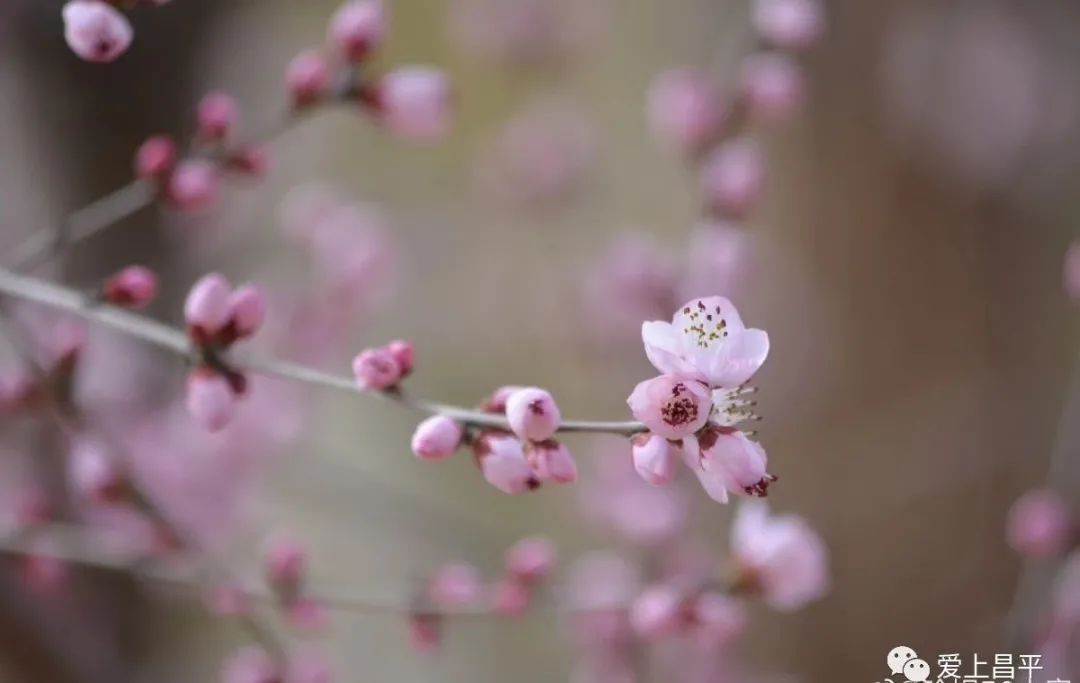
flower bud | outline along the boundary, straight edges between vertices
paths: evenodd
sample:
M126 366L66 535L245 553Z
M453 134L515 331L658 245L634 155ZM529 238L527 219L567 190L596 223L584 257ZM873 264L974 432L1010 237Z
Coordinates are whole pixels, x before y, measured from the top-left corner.
M402 378L401 368L394 356L386 347L365 349L354 358L352 366L357 385L362 389L372 391L380 391L395 386Z
M662 73L654 79L648 91L647 110L648 122L655 136L673 144L685 153L693 153L701 149L716 137L723 122L725 113L720 96L714 83L707 75L690 69L678 69Z
M1034 490L1025 494L1014 503L1009 512L1007 527L1007 538L1011 547L1019 553L1028 557L1051 557L1064 553L1068 546L1072 529L1068 510L1062 498L1051 490Z
M133 30L127 18L108 3L97 0L71 0L65 4L62 12L65 39L70 48L81 58L87 61L100 63L113 61L128 49L133 37Z
M511 576L524 583L531 584L545 579L553 570L557 561L557 552L553 543L545 537L535 536L521 539L508 549L505 556L505 566L507 571Z
M432 67L420 66L405 66L387 74L376 83L375 104L381 121L392 132L404 138L417 141L430 141L445 135L450 125L451 103L451 91L449 83L442 72Z
M205 368L198 368L189 375L186 388L185 404L188 411L195 421L210 431L220 431L232 420L235 410L236 396L227 379L216 372Z
M198 136L205 141L220 142L229 136L233 131L237 123L239 116L237 104L233 97L225 93L216 92L206 95L200 102L197 108L196 116Z
M436 415L426 419L419 424L414 432L411 443L412 450L417 457L424 460L439 460L447 458L453 454L460 444L464 435L464 431L460 424L446 416Z
M627 402L634 417L645 424L653 433L668 439L679 439L692 435L703 427L708 420L712 407L712 395L708 388L699 381L678 375L666 374L639 383L628 398Z
M134 265L120 270L105 281L103 288L103 295L105 300L116 305L136 309L143 308L157 296L158 290L158 281L156 275L150 270L142 266Z
M361 61L371 53L378 45L386 31L387 20L385 8L380 0L349 0L333 15L328 28L328 36L331 43L350 61Z
M243 284L236 289L228 296L229 320L232 329L238 338L244 338L252 335L260 328L265 320L267 307L266 298L262 291L257 286L250 284Z
M676 450L667 439L655 434L637 434L631 439L632 451L632 462L637 473L647 482L654 485L661 485L669 482L674 478L678 462L678 456Z
M218 196L219 170L212 162L201 159L189 159L179 163L169 180L166 190L168 199L178 209L185 211L195 211L207 208L216 202Z
M171 172L176 162L176 144L169 136L159 135L147 139L138 149L135 160L135 170L138 178L161 180Z
M184 309L185 320L197 343L206 343L226 326L231 315L230 303L231 285L221 274L211 273L199 279L190 290L185 302Z
M763 39L776 47L793 50L806 49L818 41L824 29L824 17L818 0L756 0L752 16L754 27Z
M320 53L314 50L306 50L297 55L288 65L285 78L287 89L295 106L307 106L322 98L329 84L329 69L325 59Z
M712 151L702 164L701 173L702 189L712 209L721 214L739 217L744 216L758 203L764 190L765 176L765 162L759 147L747 140L735 140L724 144Z
M540 485L540 481L526 460L522 446L517 439L497 432L491 432L480 436L473 444L474 453L483 475L488 482L505 493L518 494L536 488Z
M551 394L541 388L529 387L512 393L506 400L506 416L512 430L519 438L532 441L543 441L550 438L557 430L561 417L560 411Z

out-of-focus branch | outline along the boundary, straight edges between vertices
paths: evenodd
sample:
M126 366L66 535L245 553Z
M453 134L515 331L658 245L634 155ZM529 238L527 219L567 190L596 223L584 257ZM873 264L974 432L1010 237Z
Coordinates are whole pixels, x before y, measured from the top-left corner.
M194 361L195 351L186 334L181 330L143 316L112 306L100 303L74 290L33 277L21 275L0 267L0 293L68 312L95 324L107 327L155 345ZM444 415L470 426L510 429L504 416L414 398L398 391L370 392L361 390L350 377L337 375L301 365L240 352L228 354L223 360L231 368L367 396L375 396L398 403L420 413ZM648 431L642 423L634 421L601 421L565 420L559 426L560 432L591 432L627 435Z

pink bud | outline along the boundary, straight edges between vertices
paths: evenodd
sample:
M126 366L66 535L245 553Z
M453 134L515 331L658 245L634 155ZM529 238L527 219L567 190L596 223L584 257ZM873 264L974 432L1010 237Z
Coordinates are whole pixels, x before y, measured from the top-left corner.
M471 565L464 563L453 563L442 566L431 579L428 588L428 598L437 606L448 609L460 608L475 602L479 597L482 591L482 581L478 571Z
M745 630L745 613L740 603L731 597L718 593L708 592L700 595L691 604L691 612L695 635L698 641L706 645L717 647L729 643L741 635Z
M349 59L353 61L361 61L377 47L386 31L387 19L383 3L379 0L349 0L340 7L331 19L328 30L328 37L331 43Z
M708 420L712 407L712 394L702 382L676 375L662 375L639 383L628 398L627 402L634 417L645 424L653 433L668 439L680 439L693 434L702 428Z
M404 138L419 141L429 141L440 137L446 133L450 124L451 93L450 86L444 74L436 68L421 66L405 66L389 73L379 80L376 87L375 102L381 120L391 131Z
M406 340L394 340L387 344L386 348L393 356L401 369L402 377L406 376L412 372L414 366L415 352L412 343Z
M1030 557L1051 557L1064 553L1070 541L1071 522L1068 510L1062 498L1055 492L1048 490L1034 490L1025 494L1014 503L1009 512L1007 527L1007 536L1010 546L1020 554Z
M777 47L794 50L805 49L817 42L824 30L824 20L821 7L817 0L756 0L753 11L753 22L756 30L764 40Z
M264 561L265 573L270 583L275 585L275 589L284 589L294 594L296 590L303 580L307 562L307 552L302 544L290 537L279 536L272 539L268 544L264 553Z
M412 437L411 446L414 453L418 458L425 460L440 460L450 457L461 443L464 431L460 424L449 418L439 415L435 415L424 420L417 427Z
M491 589L491 597L492 609L497 615L505 617L517 617L523 615L527 610L532 598L532 592L527 585L513 578L507 578L497 582Z
M636 633L642 638L651 639L673 634L679 626L682 599L677 591L667 586L657 585L645 589L635 601L630 610L630 623Z
M138 177L148 179L161 179L172 171L176 161L176 145L170 137L163 135L159 135L147 139L138 149L135 160L135 170Z
M209 207L216 202L218 195L219 171L214 163L201 159L190 159L180 162L177 166L167 185L167 196L174 207L186 211L195 211Z
M416 651L423 653L431 653L437 651L441 644L442 621L439 615L433 614L410 614L408 620L410 643Z
M543 580L552 572L557 561L557 552L552 542L544 537L535 536L524 538L518 541L507 550L505 558L505 566L508 573L514 578L521 582L529 584Z
M496 432L482 434L473 444L474 453L483 475L488 482L505 493L518 494L538 487L541 483L526 461L523 449L518 439Z
M385 347L369 349L363 351L354 358L352 366L357 385L362 389L377 391L384 390L396 385L402 377L401 367L391 352Z
M325 58L316 50L306 50L297 55L288 66L285 79L287 88L293 102L297 106L306 106L319 100L324 94L329 83L329 70Z
M82 59L92 62L111 62L128 49L133 37L133 30L127 18L109 4L98 0L70 0L65 5L62 12L65 30L65 39L70 48Z
M199 279L193 286L186 299L184 309L185 320L197 343L205 343L228 324L232 312L230 306L231 285L221 274L211 273Z
M804 101L804 89L803 78L799 68L795 61L786 55L778 53L762 53L747 57L743 64L741 78L742 95L751 115L768 120L780 120L790 116Z
M190 373L187 384L185 403L187 410L197 423L212 432L221 430L231 421L235 410L236 397L232 388L225 377L209 369L201 368Z
M228 659L223 668L222 675L222 683L281 683L281 673L268 653L258 647L247 647L237 652Z
M718 502L726 503L730 494L766 497L769 485L775 478L767 473L767 454L760 444L750 439L741 431L728 427L709 425L693 440L687 439L682 443L688 454L688 461L707 494ZM697 454L691 454L690 449L696 450Z
M228 170L240 175L253 178L261 178L266 175L270 167L270 158L265 148L257 145L247 145L233 149L225 160L225 165Z
M228 137L235 127L239 117L237 103L233 97L225 93L215 92L205 96L198 105L196 115L198 135L204 140L211 141L221 141Z
M541 442L530 442L526 444L527 461L531 464L538 478L542 481L553 481L559 483L571 483L577 480L577 466L569 450L561 443L553 439L549 439Z
M701 180L702 188L712 208L719 213L741 217L757 204L763 192L765 180L765 161L759 148L748 140L742 139L725 143L710 153L703 163L701 170Z
M87 500L97 503L105 503L115 500L124 487L124 480L118 467L99 442L80 438L72 444L68 457L69 476L73 490Z
M559 409L550 393L540 388L530 387L512 393L506 400L506 416L512 430L520 438L533 441L543 441L550 438L557 430L561 417Z
M684 152L691 153L700 149L716 137L723 122L725 111L715 84L707 75L690 69L678 69L663 73L655 78L649 89L647 99L647 118L653 132L657 137L674 144Z
M142 266L135 265L127 267L116 273L106 280L103 287L104 299L116 305L137 309L145 306L156 297L158 290L158 281L156 275L150 270Z
M654 485L661 485L669 482L674 478L677 465L678 455L675 448L664 437L653 434L637 434L631 440L633 465L638 474L647 482Z
M239 339L253 335L261 327L265 319L267 307L266 298L261 289L251 284L243 284L236 289L228 296L229 319L231 327Z

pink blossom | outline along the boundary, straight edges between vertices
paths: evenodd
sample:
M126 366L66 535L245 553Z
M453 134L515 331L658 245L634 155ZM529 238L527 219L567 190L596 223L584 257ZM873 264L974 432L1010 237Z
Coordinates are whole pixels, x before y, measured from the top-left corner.
M480 436L473 444L474 453L483 475L488 482L505 493L518 494L539 487L540 481L526 460L523 448L520 442L513 437L495 432L490 432Z
M766 359L769 349L769 337L764 331L745 327L741 318L732 303L723 297L709 297L689 301L674 315L672 323L659 321L647 322L642 325L642 336L648 360L662 373L693 377L713 387L736 387L748 381Z
M746 618L744 609L738 601L724 594L706 591L691 602L692 631L697 640L703 644L714 647L729 643L743 633L746 627Z
M380 43L386 31L387 25L386 11L381 0L347 0L336 12L331 19L328 29L328 37L331 43L347 58L353 61L360 61L369 55Z
M260 328L265 320L267 308L266 297L262 290L253 284L243 284L228 295L229 321L232 331L241 339L252 335Z
M532 599L532 593L528 585L513 577L509 577L496 582L491 588L491 602L493 611L500 616L507 617L517 617L522 615L527 611Z
M536 387L527 387L514 392L506 399L506 416L512 430L519 438L534 441L543 441L550 438L558 428L561 417L560 410L549 392Z
M632 459L634 467L643 480L653 485L661 485L670 482L675 476L678 457L676 450L666 438L653 434L637 434L632 439Z
M701 187L712 209L720 214L738 217L746 215L759 201L763 193L765 182L765 161L762 153L756 144L746 139L737 139L725 143L714 149L703 161L700 174Z
M483 589L482 580L479 573L475 567L466 563L451 563L443 566L436 572L429 582L427 594L429 599L437 606L448 609L460 608L472 604L478 600Z
M376 104L381 121L393 132L402 137L418 141L429 141L443 136L450 127L451 89L445 75L436 68L424 66L405 66L386 74L376 85Z
M514 544L507 550L504 563L507 571L511 576L525 583L534 583L545 579L553 570L557 561L557 552L555 546L549 539L539 536L534 536L521 539Z
M298 106L305 106L313 103L322 98L329 84L330 74L326 59L317 50L305 50L297 55L288 65L285 78L286 86L294 104Z
M685 153L696 153L716 137L725 117L725 110L713 79L705 74L692 69L675 69L663 73L655 78L649 88L647 99L647 118L655 136L676 146Z
M762 38L776 47L795 50L808 48L818 41L824 30L824 19L822 9L818 0L756 0L753 9L753 21L755 28Z
M685 439L683 443L686 463L694 471L707 494L717 502L724 503L728 502L728 494L765 496L769 483L776 479L766 472L767 457L764 449L741 432L732 428L710 425L696 438Z
M227 93L215 92L205 96L198 105L196 115L198 134L203 140L218 142L224 140L233 132L239 117L238 107L235 99Z
M177 208L184 211L196 211L209 207L218 200L219 171L216 165L205 159L188 159L178 164L167 185L167 195L172 204Z
M70 0L63 7L64 34L67 45L82 59L92 62L111 62L127 50L133 38L133 30L127 18L108 3L97 0Z
M688 376L665 374L637 384L627 401L634 417L645 424L652 432L668 439L679 439L692 435L704 426L709 418L712 407L712 394L704 384Z
M217 273L206 274L196 282L188 293L184 307L185 321L190 329L205 341L213 337L228 324L232 312L230 305L231 285L225 277Z
M352 366L357 385L362 389L372 391L380 391L395 386L402 378L402 370L395 356L385 347L370 348L363 351L354 358Z
M247 647L238 651L229 658L224 665L222 673L222 683L281 683L281 674L270 655L259 647Z
M802 103L805 96L803 78L797 63L791 58L781 53L760 53L746 58L742 66L741 81L742 95L751 115L768 120L779 120L789 117Z
M1066 504L1058 494L1049 490L1034 490L1025 494L1015 502L1009 512L1007 531L1008 542L1012 548L1023 555L1031 557L1049 557L1061 554L1066 550L1071 540L1072 525Z
M635 600L629 612L631 626L640 637L651 639L670 635L680 628L682 597L672 586L656 585L646 588Z
M440 415L436 415L428 418L419 424L414 432L411 443L411 448L417 457L424 460L440 460L450 457L460 445L465 432L460 424L449 418Z
M177 153L175 143L169 136L159 135L148 138L137 150L135 161L135 167L136 175L141 178L160 180L170 173L175 165Z
M219 431L231 422L235 412L236 396L227 379L217 372L201 367L190 373L187 381L185 403L188 411L195 421L211 432Z
M732 526L731 547L734 558L743 571L747 572L750 585L760 593L766 602L776 609L788 611L796 609L825 595L829 587L826 548L821 538L802 518L792 515L770 516L768 506L762 501L750 501L742 504L737 512Z
M145 307L158 295L158 280L156 275L146 267L133 265L119 271L106 280L103 286L103 295L106 300L116 305L137 309Z
M539 442L528 442L525 447L527 459L539 480L561 483L571 483L577 480L577 465L570 451L560 442L552 439Z

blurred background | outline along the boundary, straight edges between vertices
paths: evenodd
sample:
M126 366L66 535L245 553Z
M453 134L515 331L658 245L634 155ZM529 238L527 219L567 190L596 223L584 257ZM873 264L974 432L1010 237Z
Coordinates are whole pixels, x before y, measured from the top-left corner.
M754 609L744 651L749 666L772 680L880 680L887 650L902 643L922 652L1028 652L1009 637L1033 629L1045 604L1050 569L1023 566L1004 541L1005 512L1020 493L1043 482L1055 458L1055 483L1076 500L1080 425L1062 411L1074 391L1075 314L1062 285L1062 266L1077 215L1080 6L1061 0L829 0L826 37L805 55L808 102L793 122L753 132L768 151L769 177L765 202L745 223L754 258L730 293L748 324L770 331L773 355L758 376L762 440L780 480L769 493L773 508L805 516L823 535L831 551L832 592L794 616ZM216 210L193 218L147 208L40 272L81 287L131 262L157 268L166 287L152 314L178 324L180 300L195 277L209 270L265 283L286 298L311 286L315 265L288 238L282 203L299 184L322 181L345 200L379 208L393 274L343 332L346 344L317 346L311 362L343 374L355 350L401 336L414 340L419 361L408 388L417 395L470 406L504 383L549 387L567 417L625 419L625 395L651 372L633 326L614 334L589 302L589 285L614 241L635 233L669 254L687 253L700 211L697 181L677 156L649 138L644 113L645 92L656 73L689 63L729 81L752 38L742 1L394 0L392 33L378 64L431 63L444 67L455 85L454 131L437 146L404 146L346 107L317 114L271 144L272 169L262 183L230 186ZM192 109L206 91L227 90L241 101L245 128L258 129L281 113L283 69L300 49L323 42L326 21L339 3L328 0L184 0L132 13L137 37L128 55L106 67L79 62L63 44L58 0L1 0L0 85L7 121L0 129L0 249L129 180L134 151L149 133L190 133ZM464 455L443 464L420 463L407 450L416 416L389 404L315 390L304 395L305 427L251 482L224 549L236 571L256 574L261 539L284 527L309 543L314 582L402 595L438 562L457 557L495 568L504 548L522 535L542 532L555 539L565 560L599 549L637 552L582 517L582 492L573 485L510 498L487 486ZM73 589L52 599L32 595L11 570L0 575L0 681L214 681L222 659L245 635L204 615L200 604L110 572L79 571ZM557 616L542 610L512 624L480 619L455 622L437 659L412 654L401 618L383 614L334 614L325 645L343 680L540 681L571 679L575 646ZM177 360L116 339L95 373L90 359L111 342L91 336L86 382L106 394L164 405L176 398L183 368ZM4 450L47 469L62 445L47 422L2 425ZM711 502L694 486L690 518L701 542L723 555L731 509ZM621 444L585 434L567 439L586 476ZM520 155L549 153L555 169L522 165ZM499 145L515 122L530 143ZM546 5L548 14L516 16L514 5ZM119 379L139 368L137 387Z

